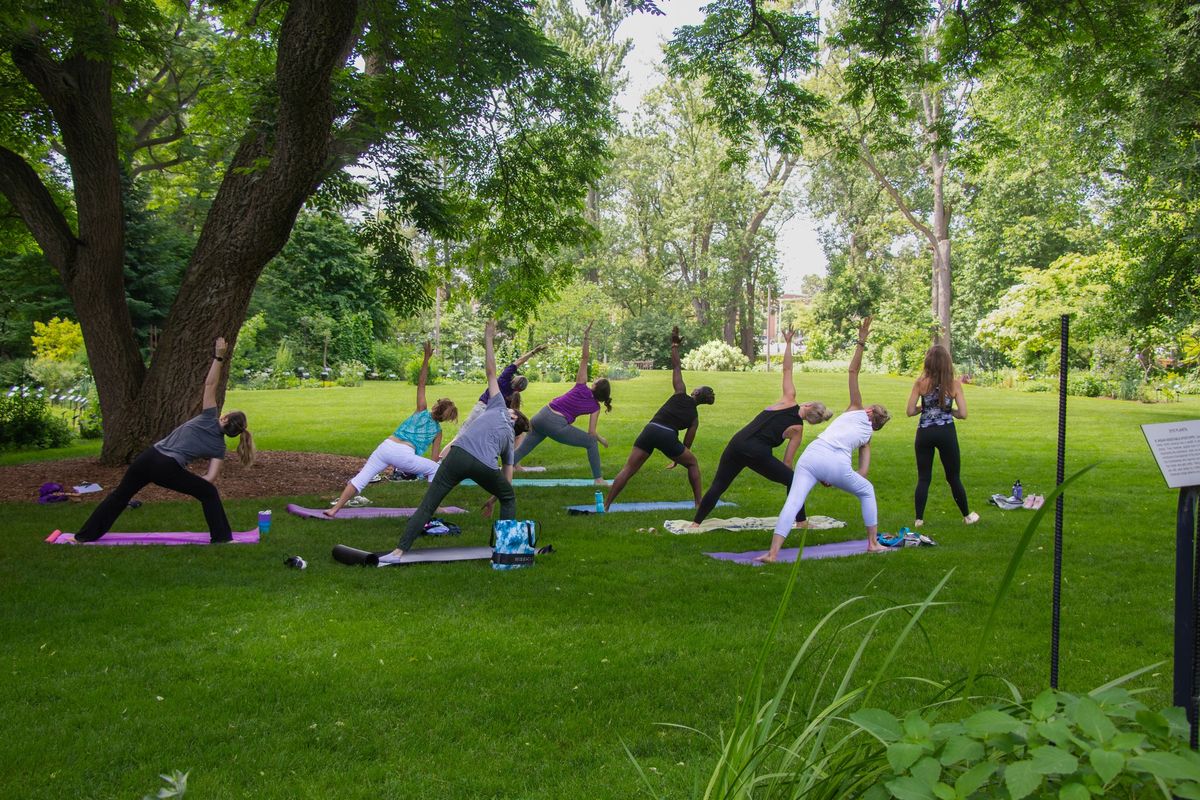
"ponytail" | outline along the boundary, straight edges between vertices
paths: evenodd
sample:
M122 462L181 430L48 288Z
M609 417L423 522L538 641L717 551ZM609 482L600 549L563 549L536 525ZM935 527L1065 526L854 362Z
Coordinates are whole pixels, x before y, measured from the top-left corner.
M251 432L247 429L244 429L239 436L239 441L237 447L237 452L243 466L248 467L252 466L256 459L256 449Z

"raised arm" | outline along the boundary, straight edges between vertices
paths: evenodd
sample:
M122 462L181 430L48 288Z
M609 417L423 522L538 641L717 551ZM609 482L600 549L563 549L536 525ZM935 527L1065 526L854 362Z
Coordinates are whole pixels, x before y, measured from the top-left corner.
M488 384L489 397L501 394L497 376L494 349L495 321L490 319L485 326L485 368Z
M677 326L672 328L671 343L671 352L673 387L675 394L681 394L686 393L686 387L682 377L680 358L681 340Z
M790 405L795 402L795 388L793 380L793 339L795 335L795 330L790 329L784 332L785 348L782 365L782 391L781 404Z
M547 345L543 343L538 345L528 352L519 357L516 361L513 362L514 366L518 368L522 367L528 360L538 353L546 349Z
M226 341L222 337L218 337L214 344L214 355L204 383L202 403L202 409L217 407L217 389L227 349Z
M421 411L427 409L426 394L426 386L429 370L429 365L433 351L430 343L427 340L424 344L423 360L418 379L416 403L416 410Z
M583 335L581 360L576 379L576 384L586 384L588 379L588 370L590 358L590 348L589 344L590 332L594 321L589 321L586 327Z
M872 318L868 316L861 321L855 351L849 366L848 375L850 401L849 410L857 410L863 408L861 394L859 386L858 377L861 367L863 353Z

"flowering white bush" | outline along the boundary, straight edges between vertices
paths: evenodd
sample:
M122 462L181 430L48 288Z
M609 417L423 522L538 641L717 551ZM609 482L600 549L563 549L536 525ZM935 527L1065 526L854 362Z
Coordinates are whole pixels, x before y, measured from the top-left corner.
M718 340L708 342L686 354L681 361L683 369L701 371L738 371L745 370L749 365L748 359L736 348Z

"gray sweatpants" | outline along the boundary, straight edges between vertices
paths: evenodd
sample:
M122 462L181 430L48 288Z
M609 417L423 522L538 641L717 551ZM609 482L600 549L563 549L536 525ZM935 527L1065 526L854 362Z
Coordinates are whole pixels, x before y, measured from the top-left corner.
M586 448L593 479L599 479L603 476L597 440L586 431L580 429L567 422L564 417L556 413L546 406L531 418L531 429L516 451L514 461L519 464L524 457L546 438L566 445Z

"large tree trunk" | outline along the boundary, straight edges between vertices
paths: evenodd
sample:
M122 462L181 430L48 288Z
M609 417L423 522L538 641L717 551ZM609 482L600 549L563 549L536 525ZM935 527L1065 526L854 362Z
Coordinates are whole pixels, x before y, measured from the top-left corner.
M934 204L930 224L934 240L932 244L931 311L939 326L933 337L934 344L940 344L949 350L951 346L951 260L950 211L945 200L944 180L947 161L945 154L935 146L930 158Z
M332 125L331 76L345 59L357 12L356 1L294 0L288 6L280 32L275 75L276 97L272 124L250 130L243 139L217 193L148 370L141 361L125 297L123 278L124 240L120 171L112 103L112 67L106 61L74 53L104 52L98 42L77 43L60 63L35 39L14 46L13 61L48 104L61 131L63 147L71 170L80 230L76 238L33 170L14 153L0 150L0 185L61 275L78 315L104 415L103 462L120 463L197 411L214 338L224 335L232 344L245 317L253 288L266 263L284 246L300 208L327 166ZM116 23L109 17L108 33L116 36Z

